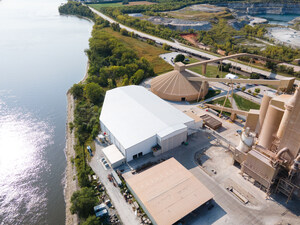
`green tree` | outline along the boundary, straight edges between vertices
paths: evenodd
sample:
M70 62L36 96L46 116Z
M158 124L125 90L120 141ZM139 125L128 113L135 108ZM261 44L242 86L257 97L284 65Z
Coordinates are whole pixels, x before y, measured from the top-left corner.
M83 223L80 224L82 225L100 225L102 224L99 218L97 218L94 214L93 216L89 216Z
M124 5L128 5L129 3L129 1L127 0L123 0L122 3Z
M84 89L85 94L88 99L91 103L96 104L101 103L99 102L103 101L104 95L104 90L97 84L92 82L92 83L87 84Z
M175 58L174 62L183 62L185 60L185 56L182 54L178 54Z
M294 73L294 68L292 67L287 67L287 73L291 75L295 74Z
M162 45L162 47L163 49L168 51L169 49L170 51L170 46L165 43Z
M255 93L258 93L256 94L260 93L260 88L255 88Z
M116 87L113 80L115 79L110 79L109 77L108 82L108 88L111 89L115 88Z
M240 89L244 92L246 89L246 87L244 86Z
M84 85L80 84L74 84L70 90L71 94L73 95L75 99L81 98L83 95L83 93Z
M128 36L128 31L124 28L123 27L120 31L121 34L125 36Z
M260 75L256 73L251 73L250 75L250 79L259 79L260 77Z
M121 29L119 24L117 23L113 23L112 22L111 27L114 31L118 31L119 33L120 29Z
M139 84L144 78L144 70L140 69L138 70L137 70L135 74L131 77L131 83L134 84Z
M124 75L123 77L122 86L126 86L130 84L129 83L128 75Z
M277 64L275 62L271 61L267 61L266 63L266 67L270 69L272 70L270 71L276 71L277 68Z
M94 195L94 192L92 188L83 187L83 188L78 191L74 192L71 198L71 202L72 204L70 208L71 213L73 214L77 213L81 218L87 218L88 216L93 214L93 207L97 204L97 200Z

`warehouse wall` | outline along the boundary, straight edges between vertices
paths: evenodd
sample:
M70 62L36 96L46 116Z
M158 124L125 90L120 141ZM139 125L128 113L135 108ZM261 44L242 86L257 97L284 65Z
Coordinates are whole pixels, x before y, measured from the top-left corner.
M106 126L100 121L100 123L101 131L107 133L108 136L110 141L114 144L115 144L117 148L121 151L124 156L126 157L126 153L124 148L114 136Z
M156 135L153 136L131 147L126 149L126 160L129 161L133 160L133 156L141 152L143 153L143 155L147 154L151 152L152 152L152 147L154 147L157 143Z
M174 134L163 140L161 140L162 153L163 152L165 152L175 148L179 146L184 142L187 140L187 130L183 130L182 132L178 134Z

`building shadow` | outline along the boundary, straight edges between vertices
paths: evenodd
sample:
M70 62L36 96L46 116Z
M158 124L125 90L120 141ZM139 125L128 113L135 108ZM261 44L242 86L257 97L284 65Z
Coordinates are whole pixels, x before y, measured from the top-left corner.
M227 130L227 128L226 128L222 126L223 127L221 127L217 129L218 133L221 133Z
M279 204L288 209L281 215L284 216L289 211L298 216L300 216L300 199L296 199L295 197L288 201L288 203L286 203L287 199L287 197L281 193L276 193L271 195L272 199L271 200L275 201Z
M212 199L208 204L205 204L201 206L186 216L182 219L179 221L183 224L194 225L208 225L213 224L227 214L225 210Z

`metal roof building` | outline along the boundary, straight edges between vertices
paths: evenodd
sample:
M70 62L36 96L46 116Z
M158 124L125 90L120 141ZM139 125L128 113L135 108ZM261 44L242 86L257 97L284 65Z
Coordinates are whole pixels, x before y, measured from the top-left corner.
M147 170L136 175L128 176L124 175L127 185L151 220L153 224L160 225L169 225L173 224L199 207L208 201L213 198L213 194L188 170L184 167L175 159L171 158Z
M193 101L198 99L202 99L208 92L209 87L207 82L191 82L186 78L196 76L189 72L182 69L182 63L177 63L174 70L158 76L151 80L151 91L160 97L167 100L174 101Z
M105 157L112 168L115 168L119 166L125 162L125 158L123 154L119 151L117 147L114 144L102 149L102 151L105 156Z
M148 153L151 152L152 147L159 145L161 148L161 153L167 151L176 147L186 140L189 132L189 128L194 126L194 120L143 87L131 85L133 86L120 87L108 91L107 90L100 117L101 130L107 134L111 142L116 145L125 157L127 162L131 160Z

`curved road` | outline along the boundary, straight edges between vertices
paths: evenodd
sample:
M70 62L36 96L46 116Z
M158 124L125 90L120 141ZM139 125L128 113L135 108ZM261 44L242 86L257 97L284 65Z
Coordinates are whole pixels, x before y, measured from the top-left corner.
M120 27L125 29L130 32L133 32L141 37L151 39L161 44L165 43L173 48L177 49L183 52L187 52L188 53L206 57L212 59L216 59L220 57L210 54L184 46L177 42L177 43L173 42L157 37L148 34L134 29L119 23L113 19L96 10L93 8L89 7L93 12L104 19L109 21L111 23L117 23L121 26ZM250 73L253 72L262 74L268 77L270 77L278 79L286 79L286 77L263 70L259 69L229 60L224 60L224 63L230 63L236 67L240 67L241 69L242 70ZM296 80L295 81L295 82L298 86L299 82L300 81Z

